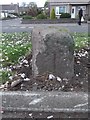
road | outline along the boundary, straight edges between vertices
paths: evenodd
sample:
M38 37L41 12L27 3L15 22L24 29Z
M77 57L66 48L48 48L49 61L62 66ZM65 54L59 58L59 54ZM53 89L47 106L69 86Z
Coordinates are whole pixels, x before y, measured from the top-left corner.
M7 20L0 21L0 32L12 33L15 32L23 32L28 31L26 32L31 32L32 28L37 26L37 27L42 25L42 27L51 26L55 26L66 29L71 32L75 32L84 33L84 32L88 33L88 24L87 23L83 23L80 27L77 23L71 23L57 24L21 24L21 19L19 18L15 19Z
M4 20L1 22L0 20L1 25L0 23L0 28L2 32L10 33L19 32L26 32L24 31L29 32L31 32L32 27L29 27L31 26L21 24L21 20L19 18L17 19L8 20Z

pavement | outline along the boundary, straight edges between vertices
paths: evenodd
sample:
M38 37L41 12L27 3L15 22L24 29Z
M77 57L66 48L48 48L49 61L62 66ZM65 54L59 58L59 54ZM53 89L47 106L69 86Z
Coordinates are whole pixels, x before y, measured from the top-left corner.
M18 91L10 92L6 91L8 92L0 92L0 96L2 99L2 117L5 118L23 118L27 117L32 118L30 117L39 118L45 118L49 116L52 116L52 118L69 118L76 117L80 118L80 117L84 118L88 118L88 93L80 92L54 92L56 91L50 92L33 92L29 91L31 92ZM34 114L33 116L31 115ZM38 113L38 117L37 115Z

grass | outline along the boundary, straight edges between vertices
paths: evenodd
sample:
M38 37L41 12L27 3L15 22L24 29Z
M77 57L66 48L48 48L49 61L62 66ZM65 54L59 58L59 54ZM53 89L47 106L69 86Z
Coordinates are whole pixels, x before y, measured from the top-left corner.
M3 84L4 83L8 80L9 80L9 77L14 75L16 73L12 72L12 71L10 67L10 66L14 66L18 64L20 61L20 59L25 57L25 54L26 56L29 52L30 53L32 47L31 42L31 35L26 32L23 32L21 33L8 34L4 33L0 34L0 37L2 41L2 43L0 43L0 60L1 58L0 63L1 67L0 72L0 82L1 80ZM88 46L89 39L88 34L84 33L75 33L71 35L73 36L75 43L75 50L79 50L83 48Z
M74 33L73 35L72 33L75 43L75 50L80 50L86 47L88 47L90 40L90 36L89 38L87 33Z
M22 56L22 58L31 51L31 46L32 48L31 41L31 35L25 32L21 32L23 33L18 33L10 34L2 33L0 36L2 37L0 37L2 41L1 45L0 43L0 48L1 52L0 55L1 53L0 63L2 66L2 71L1 69L2 75L2 77L1 77L0 76L0 80L1 82L1 78L2 78L2 83L3 83L8 80L10 76L14 74L14 72L13 74L9 67L12 65L15 65L19 63L19 60Z

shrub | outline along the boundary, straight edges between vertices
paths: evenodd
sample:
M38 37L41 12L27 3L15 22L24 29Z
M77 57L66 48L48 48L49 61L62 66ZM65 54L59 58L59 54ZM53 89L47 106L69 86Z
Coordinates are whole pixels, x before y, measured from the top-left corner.
M53 8L50 14L50 19L55 19L56 18L55 13L55 12L54 8Z
M27 16L23 16L23 19L32 19L32 16L31 16L25 15Z
M68 13L61 13L61 16L59 17L64 18L71 18L71 15Z
M40 19L47 19L47 16L42 13L36 16L38 17L35 18Z
M44 13L43 12L43 10L39 8L37 10L37 15Z

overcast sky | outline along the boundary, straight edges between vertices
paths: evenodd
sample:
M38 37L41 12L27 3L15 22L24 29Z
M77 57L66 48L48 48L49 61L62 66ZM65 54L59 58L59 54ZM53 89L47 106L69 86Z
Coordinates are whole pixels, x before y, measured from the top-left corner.
M46 0L0 0L0 4L6 4L15 3L13 4L18 3L21 5L22 2L25 2L27 4L30 2L36 2L37 6L39 7L43 7Z

